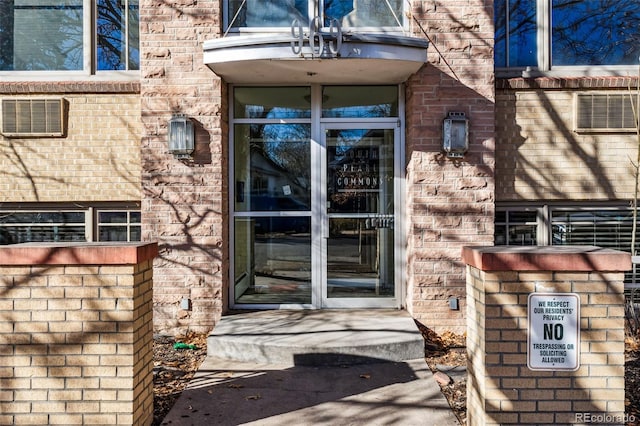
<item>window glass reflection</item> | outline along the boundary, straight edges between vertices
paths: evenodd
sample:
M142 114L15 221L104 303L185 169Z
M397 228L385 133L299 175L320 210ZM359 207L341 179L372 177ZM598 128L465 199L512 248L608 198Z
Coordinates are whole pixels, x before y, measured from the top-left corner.
M273 0L269 1L257 0L228 0L229 14L228 18L230 26L234 28L245 27L290 27L293 20L297 19L304 25L308 23L308 14L309 0Z
M139 59L138 0L130 0L126 2L121 0L97 0L97 70L116 70L139 69Z
M325 118L367 118L398 117L398 86L324 86L323 92L322 116Z
M495 67L524 67L537 65L537 46L536 0L496 0L494 4L495 18Z
M263 118L268 119L291 118L310 118L311 114L311 91L310 87L239 87L234 90L234 114L235 118Z
M0 4L0 70L4 71L61 70L83 70L83 0L2 0Z
M620 0L616 1L606 0L574 1L570 0L552 0L552 65L628 65L637 64L640 51L640 35L638 31L640 24L640 8L637 0Z
M241 304L311 303L311 254L310 217L251 216L234 218L234 280L235 302Z
M389 297L394 295L394 267L393 222L376 217L351 219L347 218L338 218L330 219L329 226L329 238L327 244L327 293L329 298L360 297Z
M337 19L343 28L354 27L402 27L403 13L403 0L324 0L324 9L325 25L329 25L329 21L333 19Z
M393 131L386 129L345 129L340 130L329 130L327 134L327 210L331 213L370 213L389 214L393 212Z
M235 126L235 145L234 149L235 165L235 211L310 211L311 188L310 139L310 126L306 124L242 124Z
M632 215L630 210L585 210L563 211L557 210L552 212L552 244L557 245L592 245L619 250L630 251L632 232Z

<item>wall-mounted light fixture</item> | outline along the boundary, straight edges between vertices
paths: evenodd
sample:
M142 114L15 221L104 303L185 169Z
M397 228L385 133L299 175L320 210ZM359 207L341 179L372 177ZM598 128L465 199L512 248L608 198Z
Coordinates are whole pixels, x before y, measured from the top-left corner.
M448 117L444 119L443 126L443 148L446 153L447 157L454 158L462 158L468 149L468 130L469 124L464 112L449 112Z
M169 152L179 159L189 159L194 151L195 141L195 131L193 121L185 115L181 114L177 114L172 116L168 124L168 146Z

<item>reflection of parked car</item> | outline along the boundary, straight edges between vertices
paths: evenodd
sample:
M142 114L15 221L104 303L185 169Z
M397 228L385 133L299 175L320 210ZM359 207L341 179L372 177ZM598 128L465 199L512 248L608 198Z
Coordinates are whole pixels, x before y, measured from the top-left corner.
M256 232L261 234L277 232L282 233L307 233L310 229L310 216L254 216ZM250 201L251 212L276 212L297 211L306 212L310 210L310 206L299 200L291 197L280 196L256 195L252 195Z

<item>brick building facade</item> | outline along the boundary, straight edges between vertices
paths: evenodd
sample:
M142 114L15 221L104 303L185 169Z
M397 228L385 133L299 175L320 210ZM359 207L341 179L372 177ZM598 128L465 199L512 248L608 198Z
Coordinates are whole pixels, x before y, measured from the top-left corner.
M477 0L399 2L401 27L392 30L358 29L358 19L384 19L361 11L387 10L370 2L342 12L342 51L326 53L339 46L329 30L325 53L301 50L298 57L290 45L291 23L251 31L251 13L230 13L242 3L213 0L139 0L139 16L139 62L122 70L101 73L87 56L81 73L32 73L27 69L2 68L1 100L64 99L65 134L56 137L0 134L0 164L6 175L0 187L2 215L20 215L22 221L4 223L10 243L32 238L36 219L57 212L83 215L82 224L66 217L49 218L41 238L60 238L96 240L114 238L158 242L160 252L154 263L154 326L157 332L209 331L229 309L262 309L391 306L409 311L417 320L437 330L463 331L466 294L461 248L468 245L572 243L556 222L595 206L606 212L627 212L632 193L633 171L626 158L635 156L635 137L628 128L611 132L576 131L577 94L625 94L636 82L630 67L559 73L543 69L536 75L497 71L503 66L494 62L494 45L499 41L499 4ZM335 196L326 183L333 178L329 146L349 134L341 131L363 128L393 133L392 210L345 211L320 208ZM285 207L274 213L247 206L245 195L256 200L274 189L256 173L287 175L282 164L252 157L243 165L241 132L260 127L262 140L250 139L252 146L266 142L266 128L283 123L310 132L305 139L312 165L304 174L312 178L311 189L299 175L295 184L277 184L278 200L304 193L305 208ZM345 275L342 259L357 228L362 242L378 257L368 265L378 274L392 276L386 296L381 278L364 282ZM284 249L272 234L256 234L241 224L275 219L303 223L306 232L284 233L285 241L305 242L302 261ZM468 118L469 149L461 158L450 158L443 150L443 121L452 111ZM195 126L195 148L189 159L176 158L167 148L169 119L184 114ZM322 111L348 115L364 96L382 96L389 87L397 88L390 115L372 117L327 118ZM263 95L257 88L282 89L282 105L276 106L298 116L241 116L256 111L252 101ZM246 261L256 302L241 302L242 263ZM327 286L333 276L355 294L333 300ZM333 112L324 93L341 93L355 93ZM293 280L305 292L300 300L282 298ZM304 107L292 107L287 94L306 93ZM341 194L362 202L373 199L344 190ZM376 298L360 291L375 281ZM383 144L384 137L372 131L370 144ZM271 256L259 272L255 264L263 256ZM282 289L270 299L264 294L276 287ZM269 246L259 246L253 239L267 238ZM269 279L272 287L257 283ZM354 225L353 231L337 230Z

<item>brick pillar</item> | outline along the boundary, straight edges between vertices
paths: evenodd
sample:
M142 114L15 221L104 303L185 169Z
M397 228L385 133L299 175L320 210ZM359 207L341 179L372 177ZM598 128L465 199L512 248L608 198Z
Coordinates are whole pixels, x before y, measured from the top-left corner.
M31 243L0 247L0 424L66 424L150 425L153 418L152 343L152 262L157 253L157 244L111 244L89 243L70 244Z
M411 2L414 35L421 37L426 33L433 33L428 50L428 63L407 82L406 108L407 274L407 308L414 318L437 332L452 331L463 332L465 327L464 311L466 303L464 266L460 257L461 248L466 245L491 245L494 238L494 175L495 92L493 53L494 29L491 3L479 0L460 1L433 0ZM463 159L449 159L442 151L442 126L449 112L464 112L469 119L469 150ZM461 310L450 310L449 301L451 297L459 298ZM461 28L474 29L460 32Z
M211 330L220 317L227 301L228 236L227 181L227 123L226 86L203 62L203 43L221 36L221 2L217 0L182 0L166 1L140 0L141 89L142 137L141 143L142 191L141 211L142 217L142 241L158 241L160 254L155 261L154 323L156 331L179 335L189 331L206 332ZM168 130L167 123L173 114L186 114L195 124L195 149L192 160L179 160L169 153L167 147ZM185 299L191 300L190 308L184 310L181 302Z
M499 247L463 247L463 258L467 265L467 343L468 365L467 404L469 426L497 424L582 424L601 419L600 423L624 425L624 272L631 269L630 255L625 252L582 246L516 247L503 246ZM576 294L579 301L579 365L575 371L561 370L551 364L548 370L531 369L528 364L529 338L535 337L529 318L528 298L532 293L539 297L543 295Z

